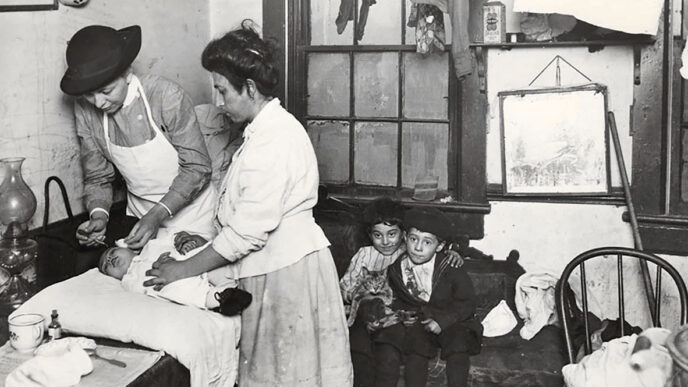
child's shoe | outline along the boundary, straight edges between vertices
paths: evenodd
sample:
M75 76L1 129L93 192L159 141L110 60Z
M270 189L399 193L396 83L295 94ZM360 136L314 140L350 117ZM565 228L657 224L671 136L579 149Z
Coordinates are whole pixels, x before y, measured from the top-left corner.
M252 300L252 296L249 292L236 288L228 288L220 292L216 292L214 296L215 298L221 305L217 309L218 312L226 316L234 316L239 314L251 304Z

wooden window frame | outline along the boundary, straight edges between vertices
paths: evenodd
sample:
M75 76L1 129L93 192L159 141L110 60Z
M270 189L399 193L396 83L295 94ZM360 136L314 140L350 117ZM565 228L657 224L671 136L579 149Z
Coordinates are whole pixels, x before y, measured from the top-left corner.
M688 149L683 148L682 140L688 129L688 83L680 77L678 70L681 65L681 53L687 34L686 12L683 13L682 37L674 37L672 33L664 33L672 30L671 6L673 2L667 1L655 44L647 49L640 62L642 85L636 86L632 120L634 124L633 151L632 195L639 227L639 234L645 250L660 253L683 255L688 254L688 202L681 200L680 183L682 166L681 157ZM624 220L629 221L629 215L625 212ZM685 10L688 0L684 0L683 5ZM659 99L661 108L657 108Z
M453 188L451 194L454 200L448 203L434 202L418 202L411 200L409 190L381 188L365 186L342 187L328 186L332 195L342 200L357 204L365 203L382 195L395 197L410 206L430 206L437 207L451 214L458 226L460 232L476 239L484 237L484 215L490 212L490 205L487 199L486 180L486 127L485 118L487 102L485 95L479 91L478 67L471 75L460 82L451 70L449 84L450 101L453 96L457 102L454 107L449 103L449 122L448 187ZM304 27L309 15L309 11L305 0L289 0L285 2L278 2L263 0L263 35L276 41L285 54L286 61L281 64L286 83L284 95L280 97L287 107L305 126L306 122L306 56L309 48L300 42L309 42L308 29ZM396 50L411 51L415 46L380 46L379 51L391 48ZM479 25L474 25L468 29L476 34L479 30ZM378 49L368 46L360 49L374 52ZM322 46L313 50L326 50L329 46ZM476 15L472 20L480 20Z

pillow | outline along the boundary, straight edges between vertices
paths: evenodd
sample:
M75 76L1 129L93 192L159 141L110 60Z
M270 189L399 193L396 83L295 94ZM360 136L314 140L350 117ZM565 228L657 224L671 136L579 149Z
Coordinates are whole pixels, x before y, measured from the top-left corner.
M46 328L50 320L50 313L54 308L58 311L63 330L80 335L109 338L125 342L132 342L156 350L162 350L173 356L190 370L192 387L234 385L238 363L238 352L237 347L240 331L240 317L226 317L220 314L153 298L149 296L126 291L117 279L105 276L95 268L80 275L47 287L31 298L12 314L27 313L37 313L44 316Z

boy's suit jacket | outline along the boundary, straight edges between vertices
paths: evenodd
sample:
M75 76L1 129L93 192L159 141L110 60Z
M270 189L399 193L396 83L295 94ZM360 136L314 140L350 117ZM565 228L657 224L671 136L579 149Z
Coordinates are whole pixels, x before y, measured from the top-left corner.
M475 297L472 282L463 268L454 268L450 266L447 257L442 253L437 253L432 280L432 290L430 298L427 302L411 294L403 281L401 263L404 259L408 259L406 253L398 258L388 269L389 282L395 297L391 307L395 310L417 311L418 323L410 327L404 327L402 323L379 331L376 341L391 343L405 351L410 350L433 357L439 346L443 349L443 358L452 352L467 352L472 355L480 352L482 326L475 318ZM428 318L436 321L442 330L439 336L425 331L420 321Z

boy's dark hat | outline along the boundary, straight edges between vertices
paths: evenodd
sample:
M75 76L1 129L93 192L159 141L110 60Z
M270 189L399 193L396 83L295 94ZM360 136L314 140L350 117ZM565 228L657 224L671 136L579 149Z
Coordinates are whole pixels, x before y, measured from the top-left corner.
M446 241L452 238L453 234L453 227L452 222L446 215L436 208L430 207L426 208L413 208L405 212L404 225L407 231L414 227L419 231L434 234L440 241Z
M74 34L68 44L66 51L66 59L68 67L60 83L60 87L64 93L71 95L81 95L99 88L109 83L124 72L137 56L141 46L141 28L137 25L130 26L119 30L106 26L98 25L92 25L83 28Z

